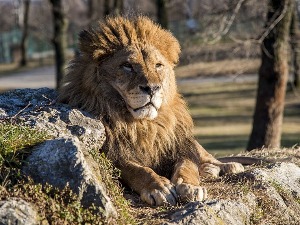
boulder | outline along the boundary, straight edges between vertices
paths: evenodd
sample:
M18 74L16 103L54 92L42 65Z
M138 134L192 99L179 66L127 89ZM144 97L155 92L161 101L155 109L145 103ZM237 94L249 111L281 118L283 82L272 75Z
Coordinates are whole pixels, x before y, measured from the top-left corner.
M227 185L226 182L231 182L235 183L244 182L244 192L237 200L230 199L231 196L225 196L229 199L220 199L210 200L204 203L196 202L190 203L177 210L169 215L168 220L163 224L180 224L184 225L203 224L207 225L222 224L299 224L300 218L300 168L296 165L292 163L274 163L261 167L251 168L240 174L227 177L227 181L220 185Z
M33 178L34 181L43 184L48 183L54 186L62 189L67 185L77 194L78 194L82 204L85 208L93 205L98 206L104 209L104 215L116 217L117 216L116 211L109 197L107 196L104 184L101 181L101 177L98 165L96 163L91 155L86 152L81 146L79 141L76 139L71 139L60 138L46 141L42 144L34 148L32 154L26 159L26 164L23 168L23 172Z
M78 139L82 147L88 149L96 148L100 150L105 140L105 130L101 121L97 120L91 115L83 111L73 109L67 105L58 103L56 101L57 95L56 91L48 88L42 88L38 89L19 89L1 94L0 101L0 119L10 118L12 120L16 120L39 130L44 131L55 138L60 138L58 137L67 138Z
M170 218L172 222L166 223L170 225L173 224L183 224L196 225L201 224L205 225L222 224L231 224L240 225L249 224L249 219L251 215L251 211L244 203L240 202L236 202L228 200L217 200L211 201L205 203L197 202L192 202L186 205L181 209L172 214Z
M31 155L27 159L22 172L32 177L35 181L43 184L48 183L59 188L63 188L68 184L73 191L78 194L84 207L93 205L102 207L105 215L115 217L117 214L114 206L107 194L104 184L101 181L101 175L97 164L89 152L92 150L100 150L105 140L105 130L103 124L92 116L87 113L56 102L57 95L56 91L46 88L39 89L21 89L7 92L1 95L0 100L0 119L8 119L22 123L45 132L53 138L48 140L34 148Z

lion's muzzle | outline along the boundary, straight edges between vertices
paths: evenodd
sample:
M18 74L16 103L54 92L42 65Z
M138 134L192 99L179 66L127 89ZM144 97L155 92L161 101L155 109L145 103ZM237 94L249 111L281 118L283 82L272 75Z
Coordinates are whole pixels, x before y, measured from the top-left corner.
M160 90L161 86L159 85L140 85L139 87L141 91L145 93L151 95L149 96L153 96L156 92Z
M129 91L128 92L127 85L120 85L116 84L118 85L114 85L115 89L119 92L123 99L126 103L126 106L128 110L132 115L135 119L146 119L151 120L155 119L158 115L158 111L162 105L163 99L163 91L161 85L157 84L139 85Z

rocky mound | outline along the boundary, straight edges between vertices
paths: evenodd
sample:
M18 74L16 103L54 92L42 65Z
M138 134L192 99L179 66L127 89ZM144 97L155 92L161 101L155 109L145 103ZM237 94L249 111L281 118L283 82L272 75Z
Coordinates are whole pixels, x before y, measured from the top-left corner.
M102 181L99 162L94 159L92 152L101 148L105 140L105 131L101 122L85 112L71 108L63 104L56 103L56 91L43 87L42 89L26 89L7 92L0 95L0 121L13 121L47 133L51 138L32 148L22 169L23 173L29 176L37 183L46 184L62 189L67 185L77 194L83 207L94 205L102 208L102 213L108 218L120 217L113 202L107 193L107 188ZM164 224L297 224L300 219L300 169L296 164L288 162L280 162L248 167L244 173L211 180L203 180L203 184L209 190L209 200L205 202L194 202L172 208L165 207L162 214L160 209L152 209L143 205L136 199L130 198L137 223ZM40 224L38 212L34 204L17 198L8 198L0 202L0 224ZM295 156L300 149L295 149L290 150Z

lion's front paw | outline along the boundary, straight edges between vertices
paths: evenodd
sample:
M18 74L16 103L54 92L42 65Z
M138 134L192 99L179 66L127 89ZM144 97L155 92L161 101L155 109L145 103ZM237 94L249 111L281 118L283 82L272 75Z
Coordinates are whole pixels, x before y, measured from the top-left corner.
M200 176L205 177L217 178L219 175L221 168L218 166L214 165L210 163L205 163L200 166L199 171Z
M175 205L177 201L177 196L176 191L174 186L168 179L164 177L160 177L159 181L152 182L149 186L141 191L141 200L153 206L170 205Z
M239 173L244 171L244 168L242 164L234 162L229 162L231 163L224 163L220 166L221 172L221 174L228 174Z
M198 201L202 201L206 199L207 197L207 193L206 188L185 183L181 183L181 184L176 185L176 191L178 195L180 202L187 202Z

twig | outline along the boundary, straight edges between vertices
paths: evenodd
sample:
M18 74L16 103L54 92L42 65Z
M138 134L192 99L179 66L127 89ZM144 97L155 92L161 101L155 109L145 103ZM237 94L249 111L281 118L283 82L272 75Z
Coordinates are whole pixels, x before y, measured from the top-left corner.
M217 36L210 42L213 44L217 42L217 41L221 39L222 36L226 35L229 31L240 9L242 5L245 0L239 0L236 6L235 7L233 12L228 21L227 18L224 17L222 22L220 30L216 33Z
M17 119L15 118L19 115L25 110L32 105L30 101L24 108L20 110L14 115L10 118L11 120L11 121L15 119Z
M286 3L283 8L281 13L279 10L275 12L271 20L272 21L273 21L267 28L260 37L261 38L257 39L258 43L260 43L260 45L263 41L273 29L283 18L285 15L287 11L287 3Z

